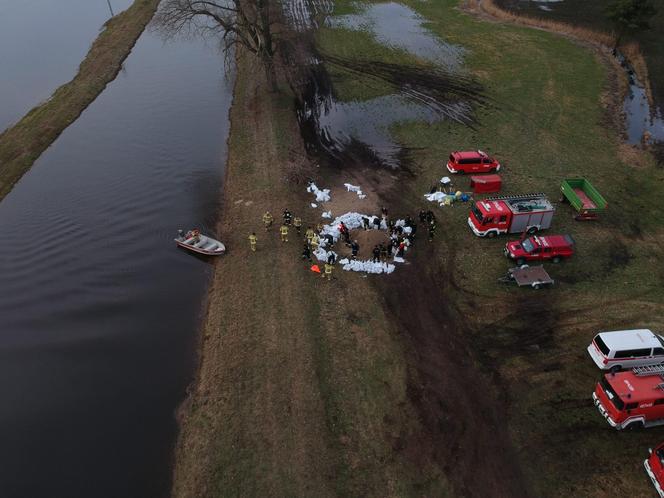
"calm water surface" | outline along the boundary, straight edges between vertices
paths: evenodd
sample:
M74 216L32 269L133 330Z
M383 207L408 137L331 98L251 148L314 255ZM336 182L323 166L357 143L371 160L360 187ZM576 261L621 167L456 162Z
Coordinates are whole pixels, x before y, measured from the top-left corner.
M0 497L141 497L167 496L170 484L170 463L176 430L174 413L191 378L202 299L211 267L208 263L177 249L172 239L178 227L214 227L224 162L232 84L224 79L219 51L198 41L181 41L165 44L151 33L144 33L119 76L39 160L0 205L0 461Z
M111 12L117 14L131 5L134 0L0 0L0 132L19 119L33 107L49 97L56 88L68 81L75 75L79 65L104 24L111 16Z

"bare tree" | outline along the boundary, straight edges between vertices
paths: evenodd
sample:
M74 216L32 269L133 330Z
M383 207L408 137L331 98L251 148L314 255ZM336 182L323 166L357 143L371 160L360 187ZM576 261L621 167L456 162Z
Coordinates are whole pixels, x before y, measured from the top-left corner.
M220 33L224 49L227 53L234 45L240 45L260 59L263 66L270 89L276 92L277 84L274 58L277 50L275 23L272 19L271 0L165 0L161 6L155 20L160 29L173 34L188 30L211 31Z

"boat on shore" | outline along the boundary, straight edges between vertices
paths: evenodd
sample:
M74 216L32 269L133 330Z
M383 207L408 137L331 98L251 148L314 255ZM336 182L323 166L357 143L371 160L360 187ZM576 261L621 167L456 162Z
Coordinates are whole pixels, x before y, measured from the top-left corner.
M211 237L201 234L198 229L194 229L185 233L182 229L178 231L178 236L174 239L178 246L196 253L215 256L223 254L225 251L225 247L223 243Z

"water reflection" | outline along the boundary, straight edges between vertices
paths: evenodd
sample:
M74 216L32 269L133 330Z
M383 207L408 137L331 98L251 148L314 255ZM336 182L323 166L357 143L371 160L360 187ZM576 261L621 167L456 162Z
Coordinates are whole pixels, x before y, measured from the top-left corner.
M174 411L191 379L201 301L211 266L177 249L172 239L177 229L197 225L209 231L215 226L224 160L232 82L225 79L221 54L196 39L167 43L146 32L126 62L129 72L118 77L35 164L0 205L0 314L3 323L0 332L0 494L4 497L153 497L168 496L171 452L176 430Z
M28 0L14 1L2 0L0 5L0 131L17 121L33 107L49 97L57 87L70 80L76 73L78 67L106 20L130 6L133 0Z

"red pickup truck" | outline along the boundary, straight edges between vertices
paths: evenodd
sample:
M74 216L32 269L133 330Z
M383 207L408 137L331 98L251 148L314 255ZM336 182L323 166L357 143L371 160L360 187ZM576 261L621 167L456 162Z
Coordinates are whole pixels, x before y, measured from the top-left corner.
M504 250L504 254L515 261L517 265L521 265L528 261L539 261L550 260L555 263L572 256L574 252L574 242L571 236L567 235L551 235L549 236L533 236L520 241L512 241L507 243Z
M649 450L650 454L649 458L644 461L644 465L647 473L651 480L659 496L664 498L664 442L653 450Z

